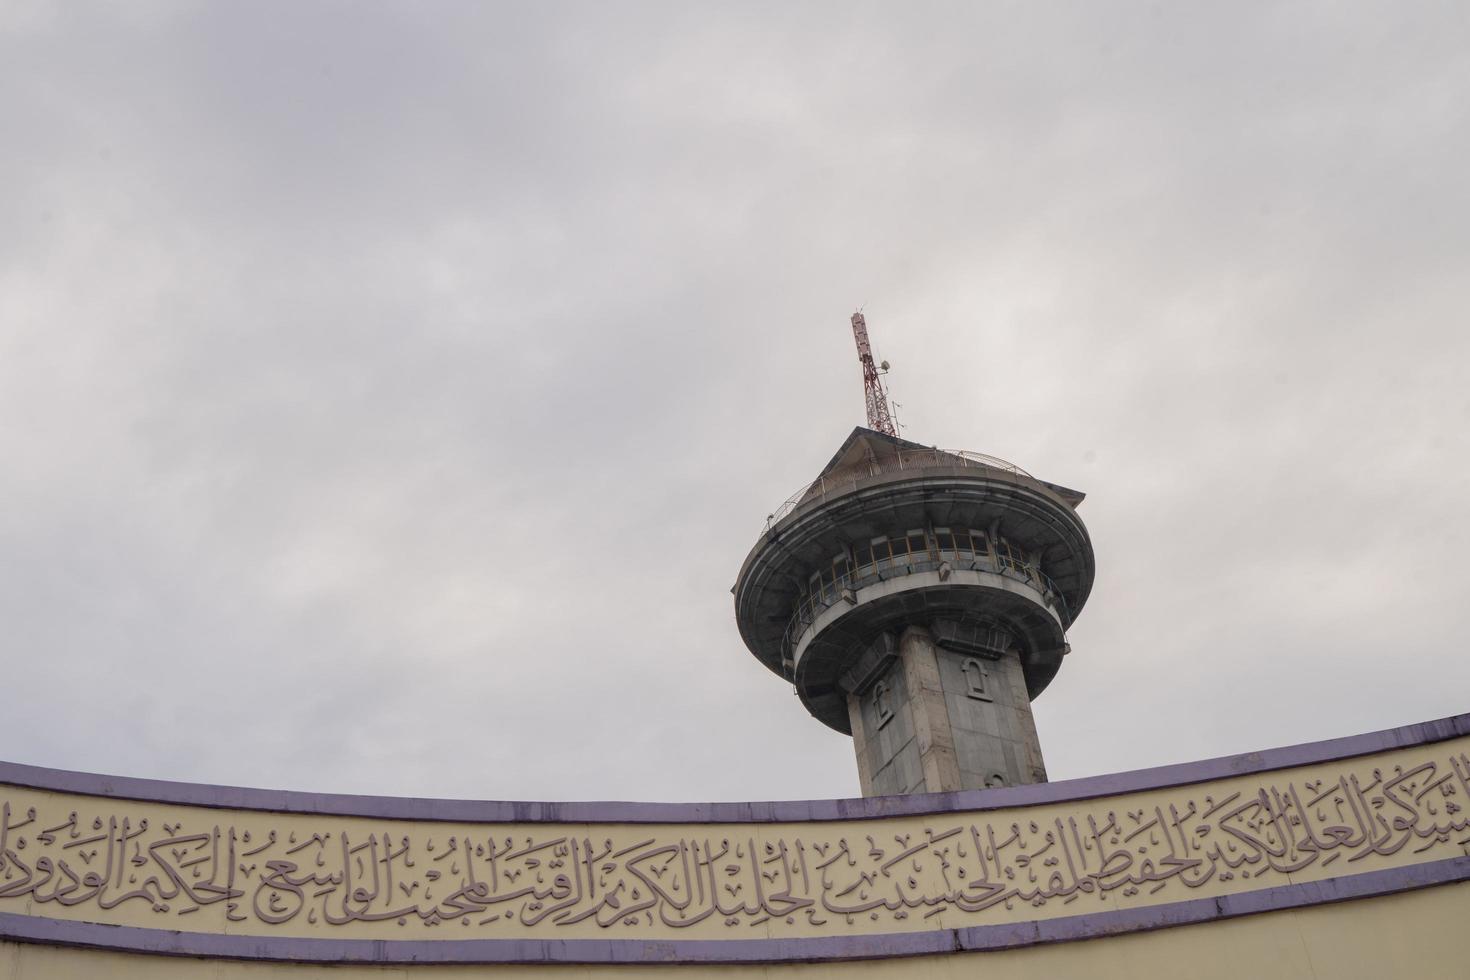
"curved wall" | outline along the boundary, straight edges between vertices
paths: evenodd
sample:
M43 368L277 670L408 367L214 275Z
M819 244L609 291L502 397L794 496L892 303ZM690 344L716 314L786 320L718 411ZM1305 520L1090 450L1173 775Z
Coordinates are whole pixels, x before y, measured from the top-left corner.
M0 941L17 943L0 962L0 976L28 976L21 964L79 962L105 954L37 950L30 945L85 947L118 955L159 954L289 962L436 964L765 964L888 958L893 969L945 962L973 951L1054 957L1057 943L1110 944L1122 936L1197 923L1208 934L1239 917L1266 913L1262 922L1327 905L1347 919L1356 905L1403 902L1406 892L1465 910L1470 863L1470 722L1469 715L1363 736L1198 763L1067 782L976 792L859 800L724 804L538 804L345 797L161 783L0 764Z

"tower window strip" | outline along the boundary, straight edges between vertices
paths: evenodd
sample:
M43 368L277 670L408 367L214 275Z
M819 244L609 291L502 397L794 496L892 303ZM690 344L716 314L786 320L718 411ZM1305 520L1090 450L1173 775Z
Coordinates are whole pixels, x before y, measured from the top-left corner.
M835 556L828 565L811 574L806 587L799 595L785 634L786 643L791 644L822 611L836 602L844 590L869 577L898 568L907 573L919 563L953 560L989 563L992 547L990 536L978 529L936 527L930 532L911 530L896 535L875 537L865 544L853 545L850 557L846 552ZM1068 621L1065 600L1061 592L1024 551L1004 538L996 538L993 550L997 569L1020 575L1060 604L1064 622Z

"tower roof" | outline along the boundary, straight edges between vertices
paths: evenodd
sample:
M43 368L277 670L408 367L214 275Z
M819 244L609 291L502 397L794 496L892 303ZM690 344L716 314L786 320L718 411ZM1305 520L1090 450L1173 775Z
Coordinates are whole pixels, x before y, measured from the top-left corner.
M882 458L896 456L899 450L910 450L925 451L933 448L857 425L818 475L826 476L849 469L872 457Z
M857 425L844 441L830 460L814 479L814 485L819 486L824 478L845 476L871 470L875 464L882 469L902 455L918 452L935 454L936 462L952 461L954 465L972 465L977 462L1009 470L1048 489L1075 510L1085 498L1085 493L1039 479L1004 460L972 454L941 450Z

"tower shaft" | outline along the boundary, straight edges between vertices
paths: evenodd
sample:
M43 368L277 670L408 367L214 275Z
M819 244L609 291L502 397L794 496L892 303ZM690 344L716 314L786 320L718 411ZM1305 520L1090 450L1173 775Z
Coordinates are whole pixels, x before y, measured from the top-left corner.
M863 371L867 422L870 429L896 437L897 432L881 376L874 362L864 316L861 312L855 312L850 319Z

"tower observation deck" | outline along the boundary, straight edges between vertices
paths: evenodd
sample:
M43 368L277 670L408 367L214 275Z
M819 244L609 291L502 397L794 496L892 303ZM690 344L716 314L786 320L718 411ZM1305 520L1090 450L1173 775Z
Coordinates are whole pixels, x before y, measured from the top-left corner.
M863 426L853 430L817 478L769 517L765 529L743 563L733 592L740 636L761 662L793 684L807 710L822 723L853 737L864 796L950 791L1043 782L1046 773L1030 705L1055 677L1070 649L1065 634L1086 603L1095 572L1092 544L1077 511L1084 494L1044 481L994 457L933 449Z

